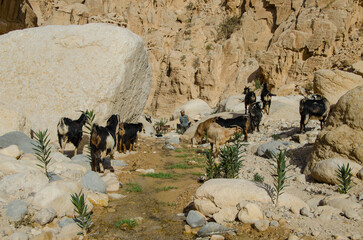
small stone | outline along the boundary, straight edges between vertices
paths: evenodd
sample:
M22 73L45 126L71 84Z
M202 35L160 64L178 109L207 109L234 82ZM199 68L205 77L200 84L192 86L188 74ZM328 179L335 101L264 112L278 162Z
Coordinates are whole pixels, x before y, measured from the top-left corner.
M220 235L212 235L210 239L211 240L224 240L225 239L224 236Z
M164 149L171 150L171 151L175 150L175 147L169 144L165 144L162 148Z
M81 182L83 187L95 192L106 193L106 185L105 183L97 173L92 171L87 171L85 175L82 177Z
M310 234L313 236L319 236L320 234L320 232L318 231L314 231Z
M28 212L28 204L20 200L14 200L6 206L6 215L10 220L15 222L18 221L22 220L24 217Z
M300 214L303 216L309 217L312 218L313 216L313 214L305 207L304 207L300 210Z
M108 193L109 198L115 200L125 198L126 196L121 194L113 193Z
M294 234L290 234L288 238L288 240L299 240L299 238Z
M69 224L75 223L73 219L72 218L64 217L62 219L58 221L58 225L61 229L62 228Z
M200 237L204 237L213 235L218 234L223 234L229 232L235 231L234 229L228 228L217 223L211 222L209 222L197 232L197 235Z
M116 209L112 208L108 208L107 210L109 213L113 213L116 212Z
M188 214L186 220L186 221L192 228L201 227L205 225L206 223L206 221L204 217L201 213L197 211L191 210Z
M34 219L35 221L41 225L44 225L52 221L56 216L57 212L52 208L43 208L45 209L41 209L38 213L35 214Z
M361 219L356 210L350 209L345 209L344 212L344 214L348 219L359 220Z
M268 228L270 223L269 220L258 220L260 221L256 221L254 224L255 227L258 231L263 232L261 231L266 231Z
M279 222L274 220L270 222L270 226L278 228L276 227L279 227Z
M14 233L9 236L9 240L28 240L29 238L27 234L25 233L20 232L16 232Z
M189 225L185 225L184 227L186 235L187 234L191 234L191 227Z

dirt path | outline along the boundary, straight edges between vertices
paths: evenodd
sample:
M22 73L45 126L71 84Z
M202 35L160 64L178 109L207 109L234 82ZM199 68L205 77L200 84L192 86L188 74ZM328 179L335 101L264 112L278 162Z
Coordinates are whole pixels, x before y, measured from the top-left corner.
M130 165L116 170L120 180L124 186L119 192L127 197L117 200L111 200L108 207L95 207L93 220L95 224L89 236L93 239L195 239L194 235L184 233L185 217L182 213L186 211L185 207L192 201L192 197L196 190L201 184L197 182L198 177L204 173L203 156L197 149L182 148L174 151L162 149L163 144L165 140L146 138L139 140L139 148L136 153L126 155L121 159ZM238 230L237 236L230 236L226 239L286 239L290 231L282 225L281 227L263 233L259 233L248 225L241 226L241 224L232 226ZM165 173L157 178L149 177L135 171L137 169L154 169L156 173ZM119 223L123 220L128 220L130 224L126 224ZM134 221L137 222L136 226L132 226Z

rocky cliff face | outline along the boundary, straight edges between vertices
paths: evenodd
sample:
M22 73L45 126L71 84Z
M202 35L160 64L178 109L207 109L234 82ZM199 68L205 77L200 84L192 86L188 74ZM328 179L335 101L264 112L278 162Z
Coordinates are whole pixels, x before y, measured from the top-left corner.
M93 22L102 22L126 27L143 37L147 46L153 74L151 92L147 104L146 111L155 116L170 116L175 108L184 104L187 100L199 98L206 101L211 107L231 95L240 94L245 84L254 85L255 81L267 81L273 86L272 91L280 95L292 94L296 92L303 93L311 90L315 71L323 68L348 70L352 63L362 60L363 25L363 5L361 0L210 0L189 1L185 0L65 0L61 1L29 0L38 18L38 25L61 24L83 24Z

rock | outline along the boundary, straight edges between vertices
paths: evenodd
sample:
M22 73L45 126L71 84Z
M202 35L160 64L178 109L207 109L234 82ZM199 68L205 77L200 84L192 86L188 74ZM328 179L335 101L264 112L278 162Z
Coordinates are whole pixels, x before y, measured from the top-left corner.
M224 224L232 222L236 219L238 212L237 207L224 207L217 213L213 214L213 217L216 222L220 224Z
M67 225L70 224L75 223L73 219L72 218L64 217L62 219L58 221L58 225L61 229L62 228Z
M63 154L59 152L51 152L50 157L55 162L69 162L72 160Z
M24 217L28 212L28 204L20 200L15 200L11 202L6 206L6 215L9 220L15 222L22 220Z
M217 112L241 112L245 110L244 100L245 96L243 95L233 95L220 102L218 108Z
M30 129L29 123L26 119L24 115L16 110L17 109L12 109L8 107L7 107L2 103L0 103L0 112L2 113L0 116L0 122L2 123L0 126L0 135L1 135L14 131L25 132L29 133Z
M16 232L14 233L9 236L9 240L28 240L29 238L27 234L22 232Z
M106 185L105 183L99 175L95 172L91 171L87 171L85 175L82 177L81 182L83 187L89 189L89 190L101 193L106 193Z
M81 165L88 170L91 170L91 166L90 164L91 162L87 155L82 154L78 154L78 155L72 157L71 160L73 160L69 163L77 164Z
M274 220L270 222L270 226L278 228L276 227L279 227L279 222Z
M204 226L206 223L205 217L199 212L198 211L190 210L188 214L186 220L186 221L189 225L191 228L195 228Z
M49 166L48 170L56 174L62 178L72 180L78 180L83 177L88 170L84 166L77 164L72 163L71 159L70 161L62 162L54 162Z
M298 238L295 234L291 233L288 238L287 240L299 240L299 236Z
M331 199L327 198L329 199L324 199L322 202L323 205L327 205L335 208L338 209L343 212L346 210L353 209L358 209L362 206L361 205L352 201L348 199L340 198L335 198Z
M344 210L344 215L349 219L357 220L361 220L361 218L357 212L358 211L348 208Z
M184 225L184 232L187 234L191 234L192 232L191 227L188 225Z
M340 212L341 211L333 207L329 206L320 206L315 210L314 214L318 219L320 221L326 222L331 220L333 215L339 215Z
M238 219L242 222L246 224L251 224L256 222L257 221L262 220L264 219L264 215L259 206L256 204L255 203L241 202L239 205L240 210L238 214Z
M307 171L311 170L317 162L330 158L343 158L351 160L362 165L363 153L363 149L360 143L363 143L363 108L362 104L355 104L363 101L363 85L351 90L341 97L335 107L331 111L327 120L327 127L322 130L317 139L309 161L307 167Z
M222 235L229 232L233 232L236 230L229 228L228 228L217 223L212 222L208 222L206 225L197 232L197 236L201 237L205 237L213 235L218 235L218 234Z
M300 210L305 207L305 208L309 209L309 207L304 201L297 197L293 195L287 193L283 193L285 194L280 195L279 200L279 206L283 206L289 209L294 213L296 214L300 214Z
M258 186L255 182L242 179L211 179L206 182L200 187L197 190L194 197L194 202L196 209L206 216L211 217L222 209L226 207L235 207L239 203L244 200L251 201L256 201L264 203L270 203L271 199L267 193L266 190Z
M175 147L169 144L164 144L163 149L171 150L171 151L175 150Z
M16 158L18 159L21 155L22 154L17 145L11 145L5 148L1 149L0 150L0 154L6 155L12 157Z
M225 239L224 236L220 235L212 235L210 239L211 240L224 240Z
M301 96L273 96L271 100L271 104L270 113L268 119L277 120L285 119L288 120L295 121L296 119L300 119L299 107L299 103L302 98Z
M113 166L122 167L127 166L129 165L121 160L111 160L112 167Z
M107 207L108 205L109 198L107 194L105 194L97 192L87 191L85 194L87 198L92 204L96 206L100 206Z
M257 150L257 154L260 156L268 157L272 156L268 153L272 153L271 152L278 156L281 148L281 150L286 149L288 149L291 144L291 143L280 141L271 141L273 142L266 143L259 146Z
M58 175L52 172L50 172L49 174L48 172L49 182L60 181L58 180L63 180L62 177L61 177Z
M76 236L77 236L79 232L82 232L82 229L75 223L70 223L72 224L68 224L63 227L60 232L57 236L57 240L65 240L72 239Z
M72 119L79 117L77 110L94 109L97 123L104 123L112 113L120 114L122 122L128 122L137 121L144 107L150 92L151 76L151 70L148 63L148 55L142 38L125 28L104 24L85 24L87 25L48 26L11 32L0 36L0 50L8 61L0 66L0 77L2 81L2 86L0 90L0 99L8 108L19 109L29 121L33 129L49 129L50 138L56 139L56 126L60 118L66 116ZM34 101L34 96L41 96L38 101ZM18 98L17 92L22 94L21 98ZM28 48L23 48L25 43ZM51 78L52 84L48 84ZM108 87L112 85L112 90ZM22 84L13 84L17 82ZM128 87L132 84L132 88Z
M34 219L35 221L41 225L44 225L51 222L56 216L57 212L52 208L46 208L41 210L35 214Z
M55 231L50 230L48 231L42 232L42 233L30 239L33 240L57 240Z
M14 131L16 132L10 132L5 134L0 137L0 148L5 148L12 145L17 145L19 149L25 153L34 153L33 147L34 147L31 143L36 144L36 141L31 139L26 135L22 132L18 132Z
M139 172L143 174L151 173L155 173L155 170L153 169L138 169L134 171Z
M361 168L357 174L357 177L362 180L363 180L363 168Z
M259 220L255 222L254 221L254 226L259 232L266 231L268 229L270 222L269 220Z
M119 199L125 198L126 196L121 194L113 193L108 193L109 198L114 200Z
M347 163L352 170L351 172L354 177L360 170L362 168L361 165L347 159L339 158L330 158L328 159L317 162L311 170L311 175L316 181L332 184L339 184L339 183L336 171L338 171L339 167L345 165L347 168Z
M175 137L172 137L168 139L165 143L168 144L174 144L179 145L180 141L179 140L179 136Z
M35 164L39 164L39 160L29 160L25 161L21 160L17 160L17 159L12 157L0 154L0 168L4 175L15 174L19 173L34 172L42 170Z
M189 120L191 120L198 115L202 115L203 116L208 115L210 114L212 110L207 103L200 99L195 99L187 102L182 106L177 108L173 113L172 116L172 120L175 119L179 119L181 109L182 110L184 110L186 115L191 119Z
M31 195L39 191L48 184L49 181L45 174L38 170L34 171L35 170L30 170L27 172L10 175L3 177L0 181L0 193L2 193L6 196L8 200L19 199L19 198L24 199L28 198Z
M109 172L110 173L107 173L103 176L101 177L104 182L105 182L106 186L106 191L109 192L114 192L119 190L120 186L120 184L117 176L113 173Z
M300 210L300 214L303 216L304 216L312 218L313 216L313 214L307 209L309 208L304 207Z
M363 61L359 61L355 63L352 65L352 67L356 73L362 76L363 76Z
M71 201L71 194L79 193L81 190L81 186L79 183L60 180L61 181L52 182L50 183L35 194L32 200L32 205L39 208L55 208L58 217L69 216L73 217L74 213L74 207ZM92 210L93 206L87 199L86 203L90 212Z

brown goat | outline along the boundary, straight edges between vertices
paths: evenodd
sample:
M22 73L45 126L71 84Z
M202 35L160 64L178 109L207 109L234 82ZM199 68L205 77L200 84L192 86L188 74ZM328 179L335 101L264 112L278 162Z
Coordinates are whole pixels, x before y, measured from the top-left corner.
M194 144L194 139L198 142L196 143L201 143L203 139L205 136L206 131L209 127L211 123L216 122L216 118L211 118L199 124L196 130L193 138L192 139L192 144Z
M219 148L220 145L222 145L231 140L235 132L235 129L230 128L226 128L222 127L218 124L214 122L212 123L211 123L207 131L207 136L209 143L210 141L212 152L215 144L215 150L216 156L218 156Z

